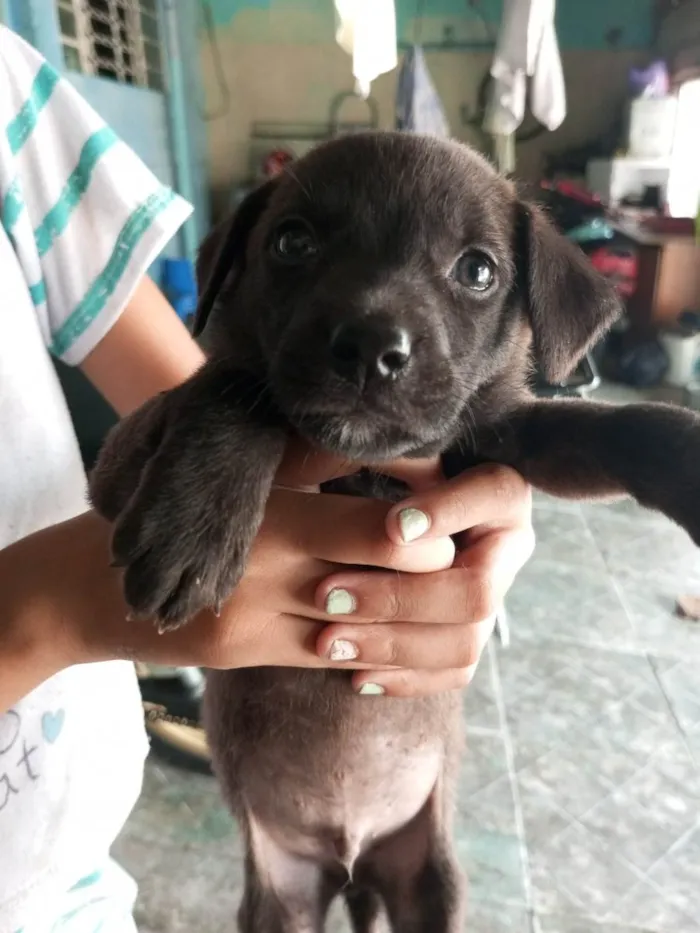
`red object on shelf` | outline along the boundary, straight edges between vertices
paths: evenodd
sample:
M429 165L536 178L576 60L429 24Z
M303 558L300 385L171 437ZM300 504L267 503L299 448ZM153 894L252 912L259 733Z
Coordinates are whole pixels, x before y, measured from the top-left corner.
M294 157L292 153L287 150L281 149L271 150L265 158L263 162L263 173L268 178L273 178L283 173L287 165L294 161Z
M607 246L602 246L587 254L589 261L603 276L611 282L621 297L628 298L635 292L638 274L638 260L635 253L620 253Z
M563 195L571 198L585 204L592 206L601 206L602 202L600 197L577 184L570 181L546 182L541 182L541 187L557 191Z

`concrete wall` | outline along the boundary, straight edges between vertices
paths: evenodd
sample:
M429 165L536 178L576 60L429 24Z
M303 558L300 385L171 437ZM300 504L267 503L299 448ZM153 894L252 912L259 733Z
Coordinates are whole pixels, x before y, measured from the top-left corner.
M334 16L332 0L211 0L217 38L232 99L228 115L209 124L210 176L215 193L220 195L248 173L248 139L251 122L262 120L327 121L330 100L337 92L351 87L350 59L334 44ZM627 70L631 65L645 60L652 35L652 0L559 0L557 27L563 54L570 113L562 129L519 147L519 174L534 179L540 170L543 154L581 144L608 128L615 119L626 91ZM449 39L473 44L471 49L428 51L429 66L456 136L480 145L484 143L480 133L461 123L461 108L474 109L478 87L493 57L489 46L502 12L499 0L481 0L482 18L474 13L467 0L426 0L427 13L420 28L422 41L428 45ZM395 73L380 78L373 87L383 128L394 124ZM400 39L409 42L416 36L415 1L399 0L397 8ZM219 99L211 50L205 40L202 50L204 88L211 106ZM361 106L348 110L349 118L365 116Z
M700 68L700 0L686 0L679 7L668 14L665 18L660 31L659 42L660 49L668 58L674 67L680 69L691 68Z

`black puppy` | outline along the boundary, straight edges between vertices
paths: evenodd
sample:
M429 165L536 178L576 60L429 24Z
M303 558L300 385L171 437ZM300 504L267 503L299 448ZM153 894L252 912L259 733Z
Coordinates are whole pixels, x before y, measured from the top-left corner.
M202 246L198 271L203 290L196 326L200 332L210 316L211 360L183 386L152 401L113 429L91 482L94 506L116 524L112 550L124 568L125 595L134 611L169 628L226 599L242 575L287 438L293 431L322 448L365 462L441 453L449 475L484 460L513 466L537 487L565 497L629 494L678 521L700 544L700 418L662 404L613 407L590 403L537 401L526 387L535 357L550 381L563 379L620 311L614 295L577 248L558 235L538 209L520 202L513 187L466 146L413 135L375 133L329 142L300 161L288 175L262 186ZM456 933L462 922L461 883L449 840L449 790L459 743L459 700L453 694L418 700L369 701L352 694L346 674L264 669L211 674L208 689L208 731L217 770L247 841L246 888L239 921L242 933L307 933L321 929L330 898L344 888L356 933L373 933L382 902L397 933Z

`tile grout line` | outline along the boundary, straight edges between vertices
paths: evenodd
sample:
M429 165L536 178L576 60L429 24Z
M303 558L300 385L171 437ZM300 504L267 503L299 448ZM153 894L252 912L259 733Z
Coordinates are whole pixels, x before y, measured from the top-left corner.
M662 678L654 662L650 652L647 648L642 647L640 653L645 658L677 730L681 738L696 774L700 774L700 768L686 731L676 710L675 705L663 682ZM636 641L639 637L635 622L624 592L616 576L612 571L584 514L583 519L584 524L597 550L604 562L609 579L627 618Z
M502 688L497 653L493 638L488 643L491 681L500 724L513 805L515 822L522 864L522 876L527 913L529 918L531 933L541 933L541 928L535 911L529 852L527 847L524 818L517 778L515 763L514 746L507 719L505 699Z
M634 647L611 646L603 643L593 643L569 637L551 639L553 645L560 641L568 645L580 645L584 648L604 652L612 656L624 654L638 657L640 662L646 662L646 666L653 679L648 685L656 684L656 689L661 695L663 707L667 708L663 725L670 726L669 734L680 739L696 772L698 767L688 741L688 735L694 730L686 730L679 718L674 703L666 689L649 649L642 647L639 633L620 582L609 566L607 561L590 526L588 514L579 513L585 529L586 544L591 543L600 556L603 563L604 572L623 612L630 632L633 636L636 643ZM696 831L700 821L698 821L671 844L668 850L644 871L622 857L622 860L637 878L637 884L642 883L648 884L663 898L664 892L649 876L654 867L668 857L671 852ZM626 704L635 705L639 688L635 686L625 692L624 696L611 697L614 705L622 707ZM590 833L595 837L598 834L582 824L581 817L575 817L557 806L556 810L566 816L570 826L578 826L579 830ZM531 645L536 645L543 640L537 635L533 637L524 636L524 640ZM684 660L674 653L667 656L674 664L681 664ZM611 785L609 794L620 789L628 782L629 778L620 785ZM553 560L543 562L556 566L563 562ZM522 695L526 696L534 684L526 686ZM520 800L519 785L516 785L514 793ZM620 523L632 524L625 518L619 517ZM601 801L597 801L587 812L599 805ZM644 765L631 778L644 770ZM506 731L510 738L510 729ZM668 721L669 714L672 726ZM614 516L617 524L618 516ZM687 916L684 910L680 911Z
M659 865L666 860L672 853L695 835L700 827L700 817L698 817L693 825L678 837L669 847L667 851L653 862L647 871L643 873L641 880L648 884L661 894L663 895L663 889L655 881L651 876L651 872ZM684 909L679 909L681 913L685 913Z
M648 653L646 649L634 646L621 646L602 642L582 640L567 636L550 635L546 637L524 633L518 635L518 639L531 645L549 642L555 645L560 644L571 647L577 647L589 650L606 652L613 655L628 655L645 660ZM670 654L662 654L657 651L657 656L663 660L678 664L687 662L688 658ZM636 629L632 628L632 633L636 635ZM624 605L622 610L627 611Z
M470 736L475 736L483 738L490 738L501 737L501 732L500 728L486 727L472 724L467 721L466 723L466 727Z
M659 750L651 754L647 761L619 784L613 784L606 777L605 782L609 786L606 794L577 816L559 804L550 801L550 807L567 820L567 825L549 836L549 842L555 841L573 828L589 834L602 843L602 838L596 830L592 829L584 822L585 818L619 791L624 791L627 785L652 765ZM668 851L658 858L645 871L622 855L617 855L621 862L636 876L639 882L644 881L657 887L649 876L654 867L665 859L672 850L683 840L687 839L700 828L700 815L694 824L672 843ZM529 761L527 767L554 752L560 752L564 750L561 746L557 748L552 746L547 751ZM620 706L634 699L635 690L614 704Z
M660 673L649 650L642 649L641 655L645 658L673 722L688 755L696 774L700 776L700 769L698 761L689 739L688 733L683 724L672 699L664 683ZM635 627L623 592L614 575L611 574L613 585L625 611L630 619L630 624Z

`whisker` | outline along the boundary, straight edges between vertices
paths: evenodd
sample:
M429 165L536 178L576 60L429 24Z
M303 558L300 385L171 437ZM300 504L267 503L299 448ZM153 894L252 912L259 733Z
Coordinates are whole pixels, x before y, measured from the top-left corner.
M283 173L289 176L299 187L309 201L313 201L311 191L306 187L290 164L287 164L283 169Z

